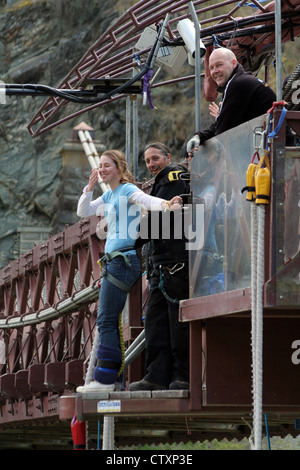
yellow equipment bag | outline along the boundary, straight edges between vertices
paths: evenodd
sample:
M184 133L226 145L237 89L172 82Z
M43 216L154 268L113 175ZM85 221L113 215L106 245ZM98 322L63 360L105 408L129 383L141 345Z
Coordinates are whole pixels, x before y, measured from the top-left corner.
M251 201L249 202L255 201L256 197L255 188L255 173L257 168L257 164L253 162L256 156L257 156L259 161L259 155L256 151L252 158L251 162L248 167L247 171L246 180L247 184L242 190L242 194L247 189L247 193L246 200Z
M271 183L271 174L268 155L269 155L269 151L265 150L262 157L257 165L254 178L255 182L255 193L256 191L255 203L258 205L265 205L269 204ZM261 167L264 162L266 166L263 168Z

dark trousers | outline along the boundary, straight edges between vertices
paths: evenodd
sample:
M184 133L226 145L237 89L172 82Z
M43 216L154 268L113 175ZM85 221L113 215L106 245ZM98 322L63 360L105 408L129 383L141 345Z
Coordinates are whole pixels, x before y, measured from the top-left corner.
M161 280L159 269L154 269L148 274L150 285L150 291L145 318L146 362L146 374L145 379L152 382L167 386L173 381L178 380L189 382L189 322L179 322L178 318L179 304L167 299L159 286ZM183 269L171 275L167 269L163 269L164 277L164 287L167 296L173 299L181 300L188 298L189 293L188 272L188 268L186 264Z

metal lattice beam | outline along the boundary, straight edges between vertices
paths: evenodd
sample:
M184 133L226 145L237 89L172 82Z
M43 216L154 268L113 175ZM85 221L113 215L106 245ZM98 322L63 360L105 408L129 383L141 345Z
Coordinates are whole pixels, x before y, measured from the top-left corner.
M80 87L85 79L98 79L106 76L115 77L132 77L133 72L137 70L138 66L135 54L142 60L145 55L150 50L135 51L135 45L146 27L157 23L163 20L167 14L171 14L168 28L168 32L171 39L177 34L176 24L179 20L190 17L189 3L192 3L202 28L201 37L209 37L210 41L213 35L227 31L228 35L223 37L226 41L234 34L238 33L244 27L243 23L238 24L244 12L250 11L244 8L247 4L246 0L239 1L233 0L228 0L217 2L210 0L198 0L193 2L172 0L165 1L159 0L141 0L110 26L100 38L90 47L86 53L62 81L58 88L62 90L71 90ZM34 137L68 120L88 111L123 98L127 94L121 93L100 102L81 107L76 112L65 116L55 121L55 114L62 108L66 106L67 101L61 97L52 96L46 100L29 123L28 128L30 134ZM269 4L263 6L257 1L252 2L258 13L255 17L258 23L263 24L267 18L274 20L274 13L270 16ZM299 1L287 2L283 0L282 4L295 14L299 8ZM257 40L257 45L261 40L261 35ZM234 19L235 14L239 20ZM217 13L222 9L222 14Z

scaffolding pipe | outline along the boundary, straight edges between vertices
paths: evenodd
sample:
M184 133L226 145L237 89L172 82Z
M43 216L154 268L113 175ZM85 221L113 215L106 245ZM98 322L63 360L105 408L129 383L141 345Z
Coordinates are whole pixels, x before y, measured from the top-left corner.
M51 307L36 312L31 314L23 315L16 317L11 316L4 319L0 319L0 329L5 329L18 328L37 324L55 319L65 314L78 310L87 303L95 301L99 295L99 288L96 281L90 286L80 291L75 293L67 299L61 301Z
M170 15L168 12L163 22L158 38L154 51L150 64L150 70L154 70L153 69L158 53L167 28L170 16Z
M137 97L136 95L132 98L133 124L133 174L135 181L138 181L138 104Z
M195 132L198 132L201 128L201 87L200 52L200 27L196 12L192 1L189 4L189 8L191 15L195 28L195 128Z
M97 166L99 166L100 162L100 158L99 156L96 148L89 132L90 131L84 131L85 136L87 141L88 141L90 148L91 151L94 157L94 160Z
M91 137L88 131L85 131L79 130L78 133L79 138L81 142L85 153L92 169L98 169L100 160L96 149L94 145L91 147L92 138ZM98 182L102 191L105 192L109 190L109 186L104 183L101 178L99 174L98 175Z
M131 101L130 96L127 96L126 101L126 160L129 167L130 164L131 144Z
M136 345L134 349L129 353L126 350L125 356L125 360L124 367L127 368L133 361L145 348L145 339L142 339L140 343Z
M114 417L105 415L103 421L103 450L114 450Z
M125 356L126 358L126 354L130 354L135 348L145 337L145 332L143 329L142 331L133 342L127 349L126 352Z
M281 32L281 0L276 0L275 3L275 44L276 66L276 93L277 101L282 101L282 55Z

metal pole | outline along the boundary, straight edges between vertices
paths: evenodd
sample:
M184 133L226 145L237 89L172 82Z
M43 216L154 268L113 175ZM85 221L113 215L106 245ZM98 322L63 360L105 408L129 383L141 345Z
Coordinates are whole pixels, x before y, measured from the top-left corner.
M137 356L142 353L145 348L145 338L143 338L140 343L137 344L134 350L133 350L128 354L125 355L125 359L124 368L126 369Z
M277 101L282 101L282 55L281 32L281 0L275 0L275 42L276 52L275 50L276 58L276 91Z
M105 415L103 421L103 450L114 450L115 445L114 442L114 418L113 416Z
M88 131L85 132L79 129L78 134L79 138L82 144L84 150L89 162L92 169L97 169L99 165L99 157L96 149L95 146L90 147L90 141L91 143L92 139ZM105 192L109 190L109 185L105 184L102 180L100 176L98 174L98 182L103 192Z
M94 156L94 159L97 166L99 167L100 161L100 159L97 151L90 134L88 131L85 131L84 133L87 141L89 142L90 149Z
M125 358L135 349L138 344L144 340L145 336L145 330L142 330L141 332L133 342L127 349L125 353Z
M151 58L150 69L152 70L154 66L161 43L163 39L167 26L169 21L170 15L168 12L163 22L159 35L158 39L153 55L152 60Z
M130 96L127 96L126 101L126 160L129 167L130 167L130 163L131 143L131 103Z
M132 99L132 103L133 123L133 175L136 181L138 181L138 102L136 94Z
M199 23L193 3L194 2L189 2L188 6L194 23L195 29L195 124L196 128L195 131L198 132L201 128L201 82L200 59L200 27Z

